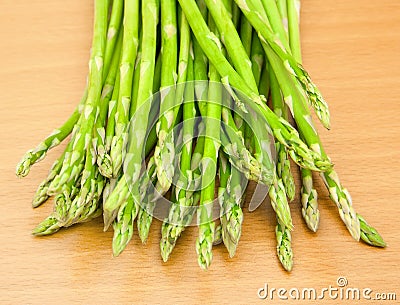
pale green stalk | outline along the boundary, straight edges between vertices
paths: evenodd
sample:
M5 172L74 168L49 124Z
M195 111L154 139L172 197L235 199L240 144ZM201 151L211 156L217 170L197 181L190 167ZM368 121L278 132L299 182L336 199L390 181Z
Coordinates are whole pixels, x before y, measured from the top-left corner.
M196 110L194 100L194 90L193 51L187 65L187 82L185 88L185 98L183 106L183 114L182 141L180 155L180 173L178 173L178 180L175 184L174 194L168 217L164 220L161 232L162 236L160 243L161 256L166 262L176 242L177 238L183 230L177 228L183 228L187 225L187 220L192 218L188 215L193 213L193 192L189 191L189 187L193 182L193 173L191 165L193 138L194 134ZM190 36L190 32L187 22L186 24Z
M214 240L215 224L213 220L213 207L215 183L215 178L217 171L217 163L220 144L219 140L220 136L221 107L220 102L222 98L222 93L220 81L220 76L214 66L210 64L209 71L209 77L210 81L208 91L207 106L207 117L202 117L205 122L205 135L203 157L201 164L202 175L200 199L199 207L197 212L199 228L199 235L196 241L196 250L198 257L198 263L201 268L206 269L210 266L212 259L212 248ZM214 30L215 36L219 35L212 19L209 18L210 27Z
M295 185L293 176L292 176L290 167L291 167L287 152L286 147L282 145L278 142L276 142L275 145L277 153L277 157L276 166L277 176L281 179L286 191L287 196L290 201L294 199L295 193ZM288 113L286 105L285 106L279 85L273 70L269 68L269 73L272 107L277 116L284 118L286 120L288 120Z
M110 67L116 45L119 38L117 37L121 36L120 32L122 32L121 28L123 17L123 12L124 0L113 0L110 19L107 31L107 39L105 53L104 67L104 71L107 73Z
M142 0L142 24L143 28L142 49L142 55L140 65L140 76L137 103L134 116L131 120L130 131L131 135L124 164L124 170L125 174L122 179L126 179L126 183L130 186L129 190L132 197L134 205L138 206L141 204L140 183L139 179L141 171L142 163L144 159L144 149L149 119L149 114L151 111L154 75L156 58L156 49L157 29L159 5L158 1L154 0ZM123 222L127 225L131 226L131 221L128 225L126 218ZM141 209L146 213L146 207L142 206ZM115 230L114 234L119 234ZM133 215L128 213L127 215Z
M115 122L116 103L119 92L120 80L120 75L118 69L121 57L122 41L122 35L120 34L116 45L111 64L102 92L100 103L101 107L100 117L96 122L95 131L95 135L97 139L94 143L97 155L97 162L100 172L104 177L111 178L112 176L112 161L109 153L114 130L113 130Z
M66 121L63 125L56 129L34 149L30 150L26 153L18 164L16 170L16 175L19 177L23 177L27 176L29 172L32 165L44 159L48 151L52 148L58 145L71 133L81 114L82 109L86 101L87 95L87 90L85 93L76 109L75 109L73 113Z
M234 256L241 236L241 230L243 219L243 213L241 207L244 197L245 189L246 185L242 175L235 167L232 167L225 156L221 153L220 157L219 176L220 185L218 189L218 196L220 207L220 211L221 231L222 239L228 251L231 258Z
M49 172L47 177L41 182L37 189L32 202L32 207L35 208L39 206L46 201L49 197L47 193L50 183L59 172L60 171L65 157L66 151L64 151L62 155L54 162Z
M139 0L124 1L124 24L122 54L120 68L120 84L116 116L115 129L110 151L110 155L112 162L113 177L117 176L121 168L125 155L125 151L128 139L128 124L129 124L132 89L133 74L135 62L138 50L139 38Z
M155 172L155 168L154 157L150 158L146 172L143 172L139 180L140 189L139 190L140 195L136 195L132 193L130 193L125 202L120 207L118 212L117 217L113 224L114 233L112 247L114 256L118 256L126 247L133 235L133 229L134 231L133 223L135 219L140 216L138 214L140 210L140 203L134 201L137 200L143 200L147 195L147 189L148 185L153 184L156 176Z
M154 152L157 174L158 183L164 193L170 188L174 171L174 160L175 156L174 139L172 131L174 124L175 118L178 114L179 106L181 102L176 94L175 86L177 81L178 49L177 31L178 33L176 4L174 0L161 0L161 57L161 86L160 90L161 94L160 109L160 117L157 126L157 130L158 142ZM187 62L189 43L185 43L181 36L190 37L190 30L187 34L180 31L181 37L180 43L179 66L179 78L186 80ZM185 53L185 60L180 56ZM186 41L190 41L187 37Z
M314 232L318 230L320 218L320 213L318 207L318 194L314 187L312 172L307 169L300 169L301 173L302 183L300 194L302 206L302 215L309 229ZM287 20L288 24L288 31L291 50L293 55L300 64L302 62L299 26L299 9L300 2L296 0L287 0L286 3L288 18Z
M59 175L52 181L52 189L56 192L61 192L65 184L71 181L76 181L83 167L82 165L84 161L86 149L92 144L92 134L95 121L99 111L99 103L103 81L103 70L105 46L106 42L107 13L108 9L106 0L97 0L95 3L95 11L92 50L89 67L89 82L88 97L82 112L84 119L81 127L74 138L72 152L70 156L64 163Z

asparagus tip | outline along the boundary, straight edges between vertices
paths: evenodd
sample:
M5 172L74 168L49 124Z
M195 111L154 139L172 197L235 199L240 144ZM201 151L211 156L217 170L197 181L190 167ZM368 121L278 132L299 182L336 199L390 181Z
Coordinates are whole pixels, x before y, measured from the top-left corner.
M22 178L28 175L30 170L31 165L31 161L32 155L31 151L28 151L21 160L18 164L16 168L16 173L17 177Z
M41 236L50 235L57 232L60 228L60 226L57 219L52 215L50 215L44 220L40 223L32 230L32 234L36 236Z

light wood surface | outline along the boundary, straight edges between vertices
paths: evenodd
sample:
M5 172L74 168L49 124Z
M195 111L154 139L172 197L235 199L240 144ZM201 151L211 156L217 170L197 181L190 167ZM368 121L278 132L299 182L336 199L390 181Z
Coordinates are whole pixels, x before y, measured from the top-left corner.
M204 272L197 265L194 244L197 232L193 227L185 232L168 263L162 263L159 252L160 222L154 222L147 245L141 245L136 234L121 257L113 258L111 251L112 231L102 232L101 219L65 230L47 238L35 238L30 233L32 228L49 214L53 206L51 202L35 210L31 209L31 199L38 184L45 176L51 163L62 151L63 146L54 150L22 180L15 178L14 169L21 156L67 117L79 100L84 88L91 37L93 1L37 1L3 0L0 4L0 103L1 107L0 132L0 221L0 304L196 304L205 303L228 304L272 303L271 300L259 300L256 291L267 283L271 287L296 288L312 287L318 289L336 284L338 276L346 276L349 287L370 288L375 292L396 292L399 300L399 262L400 132L399 116L400 112L400 2L391 0L371 1L352 0L302 1L301 30L305 66L329 102L332 116L332 131L326 131L319 127L323 142L334 163L343 183L351 192L356 210L378 229L388 243L387 249L375 249L353 241L340 220L336 209L319 179L318 185L321 220L320 228L317 234L310 233L302 221L298 196L291 205L295 229L293 233L294 268L290 275L281 268L275 254L274 218L270 207L265 204L253 213L246 212L242 238L236 257L230 260L222 244L214 249L214 258L210 271ZM308 304L309 301L284 300L281 304ZM340 300L330 300L327 296L317 303L340 304ZM362 301L361 304L393 304L389 301Z

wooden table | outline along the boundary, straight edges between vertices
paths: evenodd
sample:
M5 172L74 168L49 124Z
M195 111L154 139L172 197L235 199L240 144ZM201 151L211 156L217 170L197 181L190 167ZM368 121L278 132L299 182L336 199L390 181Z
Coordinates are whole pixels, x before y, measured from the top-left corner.
M330 104L332 116L332 131L319 130L325 146L335 164L344 185L351 191L356 209L383 235L388 244L387 249L377 249L352 241L321 182L317 184L321 214L321 224L317 234L309 233L301 218L299 197L291 204L295 229L293 233L294 268L290 275L281 268L275 254L274 216L270 207L264 204L254 213L246 212L241 242L236 257L230 260L222 244L214 249L214 258L210 271L204 272L197 265L194 244L197 232L193 227L185 232L168 263L162 263L159 253L160 222L154 222L148 244L141 245L136 234L121 257L113 258L111 252L112 231L102 232L101 219L65 230L47 238L35 238L30 233L32 228L51 212L51 202L35 210L31 210L30 203L37 185L45 176L51 163L62 151L63 146L56 149L22 181L14 176L15 165L26 150L32 147L52 129L65 119L77 103L84 89L91 38L93 1L36 1L6 0L0 2L0 85L1 114L0 127L0 182L1 209L0 304L127 304L148 303L170 304L209 303L228 304L272 303L270 299L260 300L256 292L267 283L269 288L310 288L337 287L338 276L346 277L349 287L368 288L381 293L396 292L399 300L398 278L400 273L399 248L400 146L400 101L400 2L391 0L371 1L352 0L303 1L301 26L304 64ZM282 304L308 304L310 301L286 300ZM321 303L340 304L341 300L332 300L326 295ZM389 301L362 301L361 304L393 304Z

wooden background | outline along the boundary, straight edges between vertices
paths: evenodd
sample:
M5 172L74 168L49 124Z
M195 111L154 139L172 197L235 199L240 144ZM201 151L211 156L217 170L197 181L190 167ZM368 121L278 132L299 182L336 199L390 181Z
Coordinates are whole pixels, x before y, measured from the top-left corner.
M204 272L197 266L194 242L198 232L192 228L185 232L168 263L162 263L159 253L160 222L154 222L148 244L141 245L136 234L124 253L113 259L111 251L112 231L102 232L101 219L65 230L47 238L35 238L30 233L32 228L51 212L51 202L35 210L30 209L31 199L38 184L45 176L51 163L60 153L62 147L55 150L22 181L14 176L15 165L26 150L32 147L68 116L79 100L84 88L91 37L93 1L41 1L1 0L0 5L0 133L0 222L0 304L131 304L136 303L185 304L216 303L220 304L271 303L257 298L257 290L268 283L269 287L297 288L312 287L318 289L334 285L339 276L346 276L349 287L370 288L375 292L396 292L399 300L399 258L400 136L400 59L400 2L392 0L370 1L352 0L303 0L301 25L304 64L330 104L333 128L330 132L320 129L323 142L333 161L344 185L350 190L357 210L381 232L389 246L385 249L375 249L353 241L340 221L336 208L319 180L318 187L320 197L321 225L317 234L310 233L302 221L298 196L291 206L295 227L293 234L294 268L290 275L281 268L275 254L274 218L271 208L265 204L253 214L246 212L242 238L236 257L230 260L223 246L214 248L214 258L210 271ZM309 304L309 301L279 301L283 304ZM342 302L326 299L317 303L338 304ZM368 304L391 304L387 302L369 301Z

